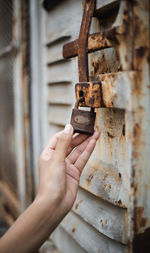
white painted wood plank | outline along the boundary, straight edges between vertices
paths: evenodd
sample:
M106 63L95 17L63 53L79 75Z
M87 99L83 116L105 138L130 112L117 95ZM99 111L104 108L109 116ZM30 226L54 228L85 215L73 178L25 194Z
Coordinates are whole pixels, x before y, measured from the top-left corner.
M71 108L70 106L64 105L51 105L49 108L49 123L51 123L61 125L63 126L70 122Z
M107 253L125 253L127 248L123 245L114 241L103 235L97 231L91 226L87 223L83 221L80 217L70 212L65 218L61 224L64 230L68 232L87 252L94 253L100 252Z
M116 0L97 0L96 3L96 9L100 9L101 8L106 7L111 4L117 3L120 1Z
M57 251L59 250L55 247L53 242L51 241L53 240L47 240L41 247L39 250L39 253L60 253L60 251Z
M46 39L46 42L45 42L47 46L48 46L54 43L55 42L56 42L62 39L70 39L71 37L70 33L71 34L69 29L65 28L63 28L61 29L49 34Z
M60 41L62 42L58 42L54 43L50 46L46 47L46 64L50 64L55 62L64 60L62 53L63 51L63 45L69 41L67 39L63 39L63 40Z
M73 88L72 84L64 83L59 84L49 85L48 94L49 92L48 96L48 100L49 104L66 104L71 105L75 98L73 97L76 96L72 93L74 93L74 86Z
M46 41L52 40L51 41L57 40L56 39L67 35L68 36L72 36L72 38L73 40L78 37L80 27L81 23L82 15L82 2L81 0L71 1L73 0L68 0L59 4L57 7L50 11L49 15L47 16L46 29L46 33L47 37ZM52 37L55 38L55 39L51 39ZM58 14L59 12L59 16Z
M72 80L72 71L73 71L71 62L67 60L67 61L62 62L51 65L47 67L47 84L50 83L54 83L58 82L56 83L63 82L71 82Z
M94 227L100 232L114 240L124 243L127 243L127 237L126 233L127 229L126 230L125 220L126 210L109 204L109 203L103 200L99 199L93 195L84 190L80 188L79 188L76 200L73 207L73 211L82 217L82 219L89 223L90 224Z
M61 251L59 252L68 253L84 253L88 252L86 251L71 237L69 233L68 233L59 226L54 232L51 237L56 245L57 245L57 248Z

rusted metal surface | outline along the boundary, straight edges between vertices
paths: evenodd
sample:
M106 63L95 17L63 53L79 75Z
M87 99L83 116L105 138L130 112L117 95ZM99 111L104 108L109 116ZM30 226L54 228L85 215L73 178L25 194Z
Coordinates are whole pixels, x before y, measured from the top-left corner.
M77 100L81 97L83 96L84 97L84 101L80 102L79 105L79 106L86 107L96 108L101 107L101 83L99 82L83 82L81 83L77 83L75 87L76 97Z
M74 108L72 112L71 121L72 126L73 124L74 130L75 132L87 134L93 134L94 130L94 126L96 114L95 112L89 111L81 110Z
M89 81L88 60L88 54L87 50L88 44L88 38L89 30L91 22L95 7L95 1L91 0L89 1L85 1L84 10L80 31L78 42L78 65L79 81L82 82L87 82ZM71 121L71 125L72 123L75 132L87 134L91 135L94 131L94 126L96 114L92 108L91 111L86 111L77 109L80 101L82 104L82 100L86 102L83 91L80 90L75 107L72 112ZM95 97L93 96L88 99L93 99L93 102ZM89 85L89 88L92 88L91 85ZM84 99L81 98L83 97Z
M131 133L130 141L132 146L131 157L131 200L132 206L130 206L130 211L133 217L130 230L134 232L130 236L134 242L133 252L137 253L141 249L143 244L145 244L144 252L149 252L149 242L150 214L150 162L149 158L150 142L150 134L149 130L150 118L150 82L149 78L150 72L149 63L149 45L150 47L149 38L149 22L150 8L148 0L141 1L137 0L138 1L133 2L132 16L133 20L131 24L133 40L133 61L132 59L133 68L138 71L136 77L132 85L132 113L130 116L132 120L132 124L130 126L130 135Z
M84 11L81 25L79 37L78 42L78 63L79 81L82 82L87 82L89 81L88 62L88 55L87 51L88 43L88 38L89 30L92 18L94 12L95 6L96 1L94 0L87 0L89 1L85 1Z
M102 49L111 47L112 45L111 41L107 38L107 32L105 31L103 32L97 33L89 35L88 38L88 53L89 53ZM63 46L63 57L65 58L69 58L74 57L78 55L78 40L75 40L75 41L68 43ZM113 28L112 32L114 30ZM108 32L111 33L111 31Z

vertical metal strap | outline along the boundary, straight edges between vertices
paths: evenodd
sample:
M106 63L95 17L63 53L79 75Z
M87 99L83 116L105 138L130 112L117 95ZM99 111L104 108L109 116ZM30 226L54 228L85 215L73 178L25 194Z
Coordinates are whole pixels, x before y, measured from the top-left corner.
M88 38L89 30L93 14L94 13L96 0L86 0L85 3L84 7L84 11L81 25L79 37L78 44L78 68L79 78L79 82L88 82L89 80L88 61Z

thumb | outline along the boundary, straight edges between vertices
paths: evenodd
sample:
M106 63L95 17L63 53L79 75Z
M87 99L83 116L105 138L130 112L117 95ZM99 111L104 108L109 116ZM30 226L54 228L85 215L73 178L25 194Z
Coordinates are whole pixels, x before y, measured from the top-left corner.
M62 133L59 137L57 142L54 155L56 159L60 161L64 161L67 155L67 152L72 140L73 133L73 129L72 125L68 124L67 124L64 129Z

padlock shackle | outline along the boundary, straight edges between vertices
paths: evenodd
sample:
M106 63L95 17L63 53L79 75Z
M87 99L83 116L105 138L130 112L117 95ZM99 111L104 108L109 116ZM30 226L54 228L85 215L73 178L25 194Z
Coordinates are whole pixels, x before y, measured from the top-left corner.
M79 82L88 82L89 80L88 60L88 38L91 22L95 8L96 0L85 0L84 10L80 30L78 42L78 68L79 78Z

